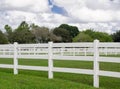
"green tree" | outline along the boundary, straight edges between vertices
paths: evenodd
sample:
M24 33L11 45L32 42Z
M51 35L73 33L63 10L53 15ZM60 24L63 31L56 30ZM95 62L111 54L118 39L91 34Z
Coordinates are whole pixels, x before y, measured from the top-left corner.
M80 32L77 36L73 38L73 42L92 42L93 40L89 35L82 32Z
M29 24L25 21L22 21L20 25L18 26L17 30L29 30L30 28Z
M114 42L120 42L120 30L118 31L115 32L117 33L113 33L112 36Z
M0 44L7 44L8 42L7 38L6 37L2 32L0 29Z
M12 32L12 27L8 26L10 25L5 25L4 28L6 30L7 34L11 34Z
M30 30L29 31L30 27L24 20L18 27L18 28L14 30L12 34L11 39L12 40L11 43L15 42L22 43L34 43L35 42L35 38L31 31Z
M13 33L12 38L12 42L17 42L21 44L22 43L35 43L35 38L33 34L32 35L31 31L27 30L23 30L19 31L20 30L15 30Z
M65 30L67 29L60 28L56 28L53 30L53 34L55 34L57 36L62 38L62 42L71 42L72 41L71 38L69 31Z
M13 34L12 27L8 25L5 25L4 28L6 31L6 35L9 42L10 43L12 43L12 36Z
M77 27L75 26L71 26L67 24L62 24L57 28L62 28L68 30L70 34L71 38L73 38L79 34L79 31Z
M93 40L97 39L101 41L102 42L112 42L113 41L112 38L108 33L95 31L92 29L88 29L85 31L83 31L84 33L89 35Z

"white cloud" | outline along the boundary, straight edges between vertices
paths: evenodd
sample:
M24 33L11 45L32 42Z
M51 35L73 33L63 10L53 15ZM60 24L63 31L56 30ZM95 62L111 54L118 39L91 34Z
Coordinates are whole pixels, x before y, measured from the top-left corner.
M51 0L53 3L53 5L56 5L65 9L65 10L68 14L68 16L65 16L58 14L53 13L51 10L52 7L49 5L48 0L1 0L0 3L0 28L4 29L3 28L5 24L7 24L11 25L14 27L15 27L20 24L20 22L24 20L30 23L35 23L41 26L47 26L51 28L59 25L63 23L65 23L73 25L78 26L80 30L83 30L89 28L93 28L100 31L104 31L110 33L115 31L113 30L117 30L120 29L120 24L119 26L120 20L120 0L116 0L112 1L108 0Z
M0 5L0 9L1 7L0 11L1 9L4 10L17 10L21 11L34 12L40 13L41 12L49 12L50 10L49 6L48 5L48 0L1 0Z
M70 1L66 0L67 1L59 0L54 0L54 4L60 5L60 6L64 7L70 16L72 18L79 19L79 21L88 22L108 22L117 21L119 20L120 22L119 12L120 14L120 3L116 3L112 2L109 0L91 0L93 1L89 0L68 0Z
M84 7L79 10L77 10L73 13L71 13L72 17L77 18L81 21L86 22L105 22L114 21L113 18L115 18L111 15L114 14L110 11L97 10L93 10L86 7Z
M59 25L60 24L65 23L63 22L67 23L69 18L58 14L48 13L39 13L39 14L27 12L21 11L7 11L5 12L0 14L0 22L1 20L0 25L2 25L2 30L4 27L3 27L6 23L7 24L14 26L15 29L17 25L18 26L21 22L22 21L27 21L29 23L34 23L41 26L47 26L51 28Z
M54 0L54 3L52 4L60 5L58 6L64 7L64 8L67 12L70 18L72 18L71 21L71 23L77 24L77 25L80 29L93 28L100 31L105 31L111 33L113 29L118 29L118 26L120 25L114 25L113 27L113 24L108 24L111 23L119 23L120 21L120 0L116 0L112 1L108 0L64 0L66 1L60 0Z

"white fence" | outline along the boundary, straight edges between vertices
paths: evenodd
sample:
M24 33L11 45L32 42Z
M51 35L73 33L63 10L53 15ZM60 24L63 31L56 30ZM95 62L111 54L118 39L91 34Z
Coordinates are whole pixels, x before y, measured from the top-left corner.
M99 62L105 62L120 63L120 58L118 57L104 57L99 55L108 55L110 54L115 55L120 54L120 43L101 43L97 40L96 40L92 43L54 43L50 42L47 44L17 44L17 43L6 45L0 45L0 58L12 58L14 59L14 63L13 65L5 64L0 64L0 68L13 68L14 70L14 74L18 74L18 69L34 70L47 71L48 71L48 78L51 79L53 78L53 72L64 72L71 73L86 74L93 75L93 86L95 87L99 87L99 76L104 76L115 77L120 78L120 72L115 72L105 71L99 70ZM93 70L91 69L82 69L70 68L66 68L54 67L53 64L53 60L72 60L77 61L75 60L84 61L93 61ZM18 60L19 58L30 59L48 59L48 67L36 66L32 66L18 65Z

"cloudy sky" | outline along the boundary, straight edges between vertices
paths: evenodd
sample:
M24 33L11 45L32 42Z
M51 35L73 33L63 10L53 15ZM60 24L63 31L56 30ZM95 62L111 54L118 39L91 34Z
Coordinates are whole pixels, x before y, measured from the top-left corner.
M93 28L98 31L102 31L110 33L116 32L115 31L120 29L120 0L0 0L0 29L4 30L3 29L5 24L9 24L10 25L14 28L19 25L21 21L26 21L29 23L33 23L37 24L41 26L46 26L50 28L52 28L56 26L58 26L63 23L66 23L72 25L78 26L78 27L80 31L85 29L88 28Z

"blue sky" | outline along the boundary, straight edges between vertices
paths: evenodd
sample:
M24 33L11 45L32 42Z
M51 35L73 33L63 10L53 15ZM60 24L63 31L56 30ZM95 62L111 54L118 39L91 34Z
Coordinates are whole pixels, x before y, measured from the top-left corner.
M4 30L4 25L6 24L10 25L14 28L18 26L21 22L22 21L26 21L29 23L34 23L41 26L46 26L50 28L53 28L60 25L60 24L64 23L76 26L78 27L80 31L84 30L88 28L92 28L98 31L112 33L120 29L120 0L79 0L1 0L0 5L0 29Z
M67 15L67 13L64 8L56 5L53 5L51 0L48 0L50 6L51 4L52 8L51 9L53 13L55 13L63 15Z

